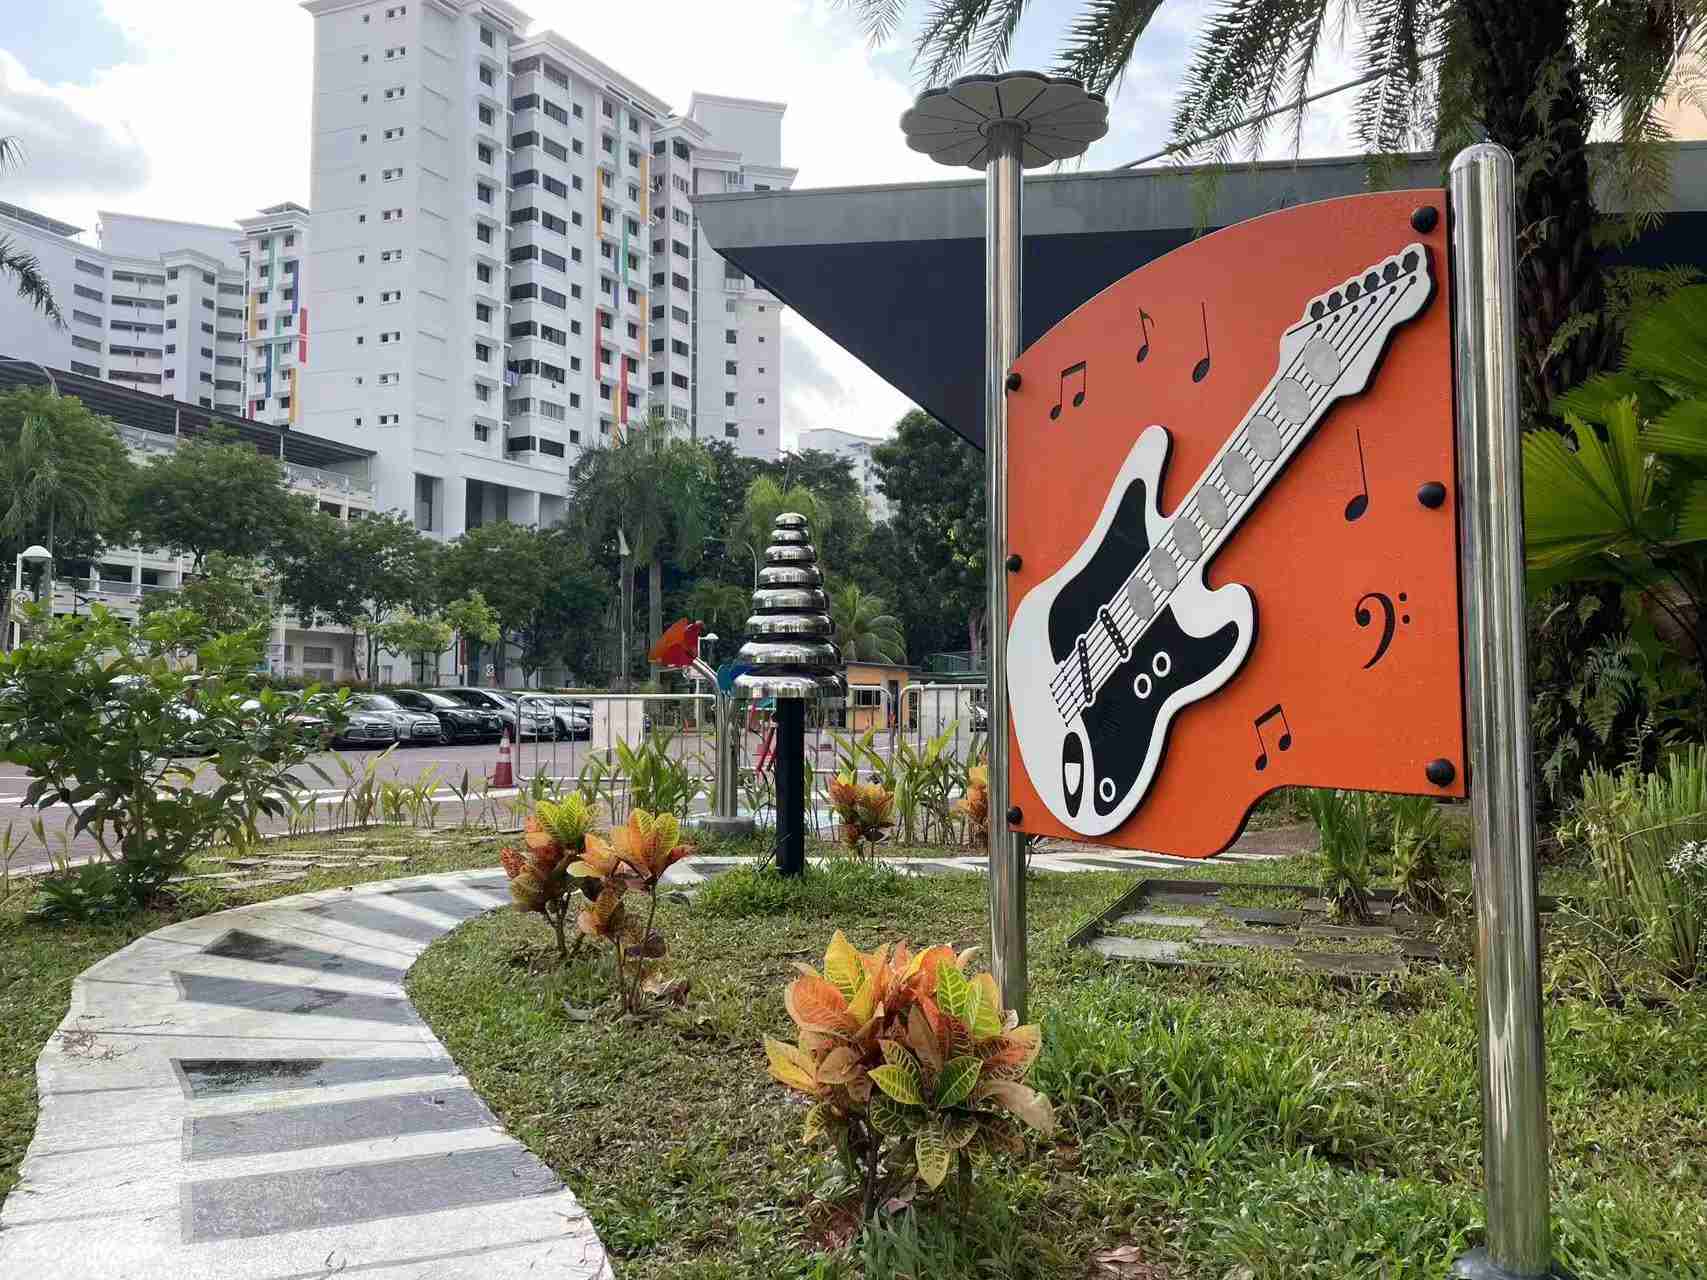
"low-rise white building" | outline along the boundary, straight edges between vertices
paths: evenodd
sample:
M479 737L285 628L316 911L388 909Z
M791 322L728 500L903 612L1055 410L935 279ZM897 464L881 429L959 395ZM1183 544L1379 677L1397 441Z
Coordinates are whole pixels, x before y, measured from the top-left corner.
M375 510L373 485L368 475L371 451L207 409L168 397L143 393L69 370L17 359L0 347L0 392L22 386L49 386L60 395L77 397L92 411L108 417L139 464L217 426L281 461L290 489L314 500L322 511L341 519L361 518ZM72 614L95 602L132 617L150 595L179 590L190 575L190 558L152 547L107 547L94 562L65 562L55 566L54 613ZM351 632L339 626L307 627L289 610L276 614L267 667L275 673L328 682L356 678Z
M815 450L848 459L853 465L853 474L865 503L868 515L874 522L886 519L889 512L888 502L878 485L877 471L872 456L872 449L886 441L832 428L818 428L801 432L796 443L799 450Z

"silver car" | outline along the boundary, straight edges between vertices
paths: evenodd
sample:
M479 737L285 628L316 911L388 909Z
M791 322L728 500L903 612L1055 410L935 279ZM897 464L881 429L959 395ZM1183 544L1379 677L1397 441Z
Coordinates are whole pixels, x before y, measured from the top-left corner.
M442 731L437 715L405 707L387 694L357 694L348 701L353 717L357 714L387 717L394 729L394 740L401 744L439 743Z

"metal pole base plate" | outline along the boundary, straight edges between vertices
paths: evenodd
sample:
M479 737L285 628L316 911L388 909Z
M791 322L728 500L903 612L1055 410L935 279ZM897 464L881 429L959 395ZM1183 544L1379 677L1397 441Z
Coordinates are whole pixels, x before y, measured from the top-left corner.
M1476 1248L1458 1258L1453 1264L1448 1274L1456 1280L1544 1280L1540 1277L1524 1275L1506 1269L1493 1262L1485 1248ZM1545 1280L1575 1280L1573 1274L1555 1264L1545 1275Z
M714 815L705 815L694 820L693 825L697 830L720 837L740 837L753 835L756 829L755 822L751 817L722 817Z

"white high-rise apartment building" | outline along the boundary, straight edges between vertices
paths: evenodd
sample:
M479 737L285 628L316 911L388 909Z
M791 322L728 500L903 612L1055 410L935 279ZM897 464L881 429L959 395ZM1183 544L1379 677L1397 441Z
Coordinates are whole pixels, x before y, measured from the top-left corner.
M582 446L607 441L656 408L701 438L733 438L746 453L775 454L779 429L780 305L734 280L697 232L689 198L696 191L788 184L794 173L779 166L781 106L697 96L686 117L673 116L664 102L552 31L525 38L529 18L504 0L303 0L315 20L311 257L307 272L311 360L299 374L300 423L307 431L374 449L378 507L412 512L419 527L448 538L493 519L552 523L566 510L566 475Z
M727 440L742 454L774 459L780 451L781 303L711 249L697 223L690 197L697 194L787 189L798 171L780 164L782 104L695 93L685 116L671 121L654 143L652 287L659 291L669 276L670 297L654 296L651 316L660 322L669 307L670 333L654 335L650 350L655 362L651 378L655 397L668 385L671 414L701 440ZM689 416L683 419L677 397L684 386L692 387ZM691 298L678 297L683 276L691 282Z
M308 253L309 211L299 204L288 202L263 209L256 216L238 220L243 235L237 246L244 277L247 317L244 329L246 367L244 395L246 416L276 426L295 426L301 406L300 370L306 365L308 334L304 264Z
M67 326L58 329L9 289L0 290L0 356L38 363L232 414L245 413L245 288L235 228L100 211L95 244L85 243L83 229L12 205L0 204L0 232L15 248L34 255L64 315Z

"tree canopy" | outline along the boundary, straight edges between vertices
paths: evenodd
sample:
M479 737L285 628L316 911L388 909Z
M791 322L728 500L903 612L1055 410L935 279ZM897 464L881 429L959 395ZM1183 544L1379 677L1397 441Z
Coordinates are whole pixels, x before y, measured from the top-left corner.
M281 463L251 446L218 434L182 441L171 454L153 457L138 473L130 497L130 522L142 545L190 555L198 572L207 554L217 550L234 557L257 558L270 555L282 545L307 504L289 493Z

